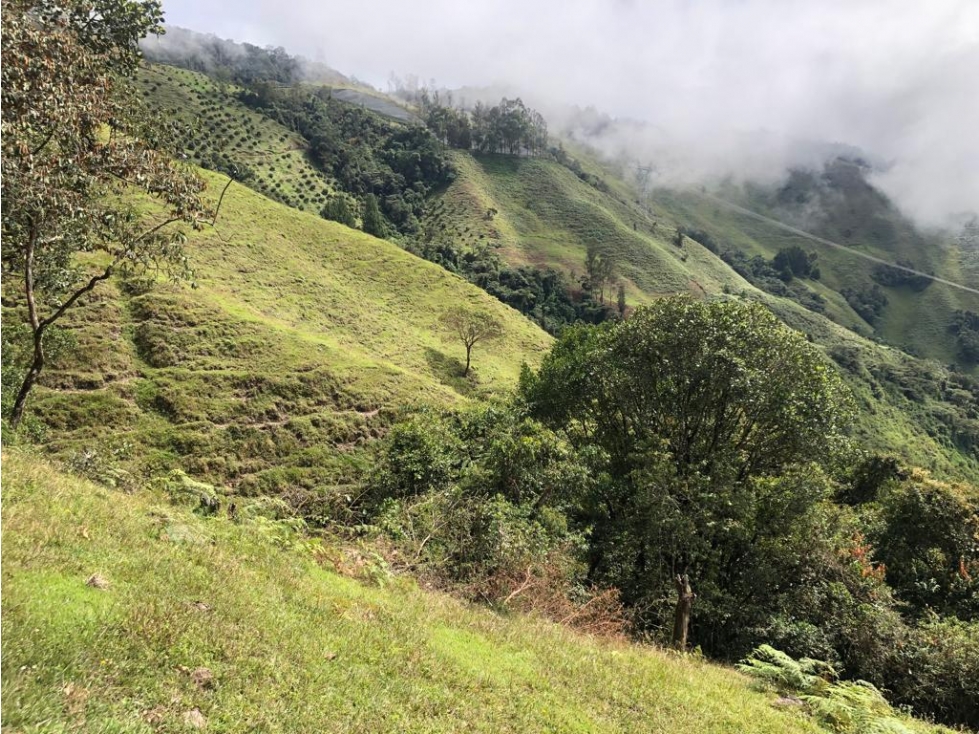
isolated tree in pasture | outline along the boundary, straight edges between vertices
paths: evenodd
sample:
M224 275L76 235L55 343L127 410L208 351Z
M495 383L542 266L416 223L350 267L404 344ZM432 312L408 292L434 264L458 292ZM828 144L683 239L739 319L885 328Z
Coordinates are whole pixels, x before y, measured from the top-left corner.
M441 323L452 336L464 345L466 352L466 361L463 376L468 376L471 366L472 350L477 343L490 341L499 337L502 332L502 325L493 317L484 313L466 310L452 310L442 317Z
M131 83L141 59L137 41L149 33L162 33L162 5L154 0L2 0L2 255L5 302L27 324L31 337L28 365L9 416L13 426L20 422L29 395L44 367L46 338L52 326L93 289L116 273L161 272L174 278L189 273L178 222L198 227L210 216L200 197L204 183L161 151L164 136L145 113ZM149 194L160 205L151 209L130 203L133 192Z

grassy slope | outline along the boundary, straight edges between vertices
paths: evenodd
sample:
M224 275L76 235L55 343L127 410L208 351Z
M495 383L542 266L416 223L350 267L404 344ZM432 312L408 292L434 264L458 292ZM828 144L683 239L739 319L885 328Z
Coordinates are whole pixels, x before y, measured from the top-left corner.
M393 579L381 587L364 585L324 569L305 545L297 549L267 524L200 518L145 490L129 497L58 473L31 457L8 451L4 457L3 610L3 729L30 732L74 730L126 732L191 730L182 717L196 707L207 720L207 731L628 732L811 732L817 729L797 715L773 709L770 695L755 692L733 671L649 650L583 638L551 624L522 618L507 619L419 589L406 579ZM199 689L190 674L201 666L214 673L214 689ZM96 572L111 583L105 591L84 582Z
M586 248L592 242L616 260L631 302L643 302L657 294L681 292L700 294L719 291L725 284L745 282L698 246L681 250L668 242L674 230L631 202L624 191L602 192L582 182L568 169L552 161L501 156L474 156L456 151L453 158L460 175L442 196L443 206L435 209L427 225L472 246L483 242L498 247L510 262L555 267L567 273L583 274ZM491 218L486 217L489 208L499 211Z
M235 184L228 191L216 227L192 236L188 246L198 288L164 284L144 295L126 296L111 287L79 309L70 322L79 346L48 371L31 409L48 428L48 442L63 454L93 449L110 451L150 474L179 465L211 480L249 491L277 491L287 487L321 488L346 483L362 459L362 446L382 429L393 408L421 401L447 404L473 396L486 396L514 385L522 362L536 363L551 339L521 316L463 280L384 241L270 201ZM504 327L500 340L474 349L474 377L461 378L463 347L438 325L441 314L460 306L492 314ZM219 176L207 174L213 192L222 184Z

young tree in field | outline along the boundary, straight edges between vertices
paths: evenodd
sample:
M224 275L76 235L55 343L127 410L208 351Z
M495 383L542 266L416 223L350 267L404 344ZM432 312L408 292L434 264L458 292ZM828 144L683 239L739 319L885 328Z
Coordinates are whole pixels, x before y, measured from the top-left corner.
M29 395L44 367L46 334L82 298L114 274L151 271L175 277L189 272L182 247L183 234L172 226L181 222L196 226L210 217L200 197L204 182L160 151L162 135L149 121L131 83L141 59L137 43L145 34L162 32L162 11L158 0L2 0L2 257L5 300L29 327L32 343L26 372L10 412L11 425L19 424ZM161 204L148 214L145 207L129 203L132 192L148 193Z
M499 337L503 331L499 322L493 317L484 313L462 310L454 310L443 316L441 321L444 327L459 341L463 344L466 350L466 362L463 376L468 376L471 366L471 359L473 347L478 343L490 341Z

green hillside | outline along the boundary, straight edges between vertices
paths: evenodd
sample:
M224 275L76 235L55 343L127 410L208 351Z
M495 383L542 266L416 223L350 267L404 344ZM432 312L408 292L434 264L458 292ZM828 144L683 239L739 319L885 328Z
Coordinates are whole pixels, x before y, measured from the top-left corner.
M647 200L639 199L618 168L595 159L586 149L571 147L573 157L564 161L452 151L455 179L427 203L418 239L448 243L459 252L489 250L514 267L555 268L575 283L585 274L586 249L593 247L615 262L615 279L625 287L627 304L633 307L661 294L687 292L699 297L735 294L764 301L789 324L811 335L845 369L862 409L853 431L871 449L905 455L908 460L942 474L979 478L979 389L942 366L954 361L955 347L947 322L956 308L979 311L967 295L936 283L917 291L907 287L884 287L888 301L875 331L850 305L840 290L870 288L874 265L829 248L819 249L820 280L794 279L789 298L771 294L750 283L719 256L718 246L769 260L781 249L795 244L814 252L813 242L733 211L700 194L658 190ZM242 182L264 193L306 192L307 204L291 193L280 199L317 212L323 201L307 189L314 179L331 188L336 185L310 161L303 138L238 101L236 88L191 71L151 64L141 75L148 104L186 121L197 104L203 133L184 146L189 157L210 166L216 157L252 174ZM880 230L898 234L902 249L887 251L881 240L871 254L907 262L912 247L938 252L928 261L917 258L914 262L952 279L969 277L961 248L924 239L846 167L831 183L853 193L852 204L868 214L866 226L851 212L852 237ZM750 190L753 200L737 199L741 190L724 192L743 203L794 222L784 211L799 194L783 192L768 209L761 190ZM882 340L919 354L938 357L942 364L920 361L874 342ZM677 227L714 239L705 246L689 236L676 243ZM792 182L815 197L816 181ZM269 154L283 146L288 141L288 161ZM812 310L813 299L821 302L822 314Z
M33 458L9 450L4 455L3 614L3 727L12 731L191 731L205 723L208 731L436 732L441 731L516 732L816 732L794 707L778 710L773 693L758 693L734 671L649 649L586 638L541 620L502 617L420 589L407 578L390 576L379 559L360 573L376 580L366 584L337 574L332 568L344 566L344 550L316 544L243 504L238 521L200 517L146 488L129 497L61 474Z
M705 191L637 193L624 169L583 148L548 140L546 121L518 99L463 112L423 98L410 110L374 91L317 85L288 52L211 39L170 59L189 68L144 65L136 40L159 29L155 4L67 18L19 6L4 14L3 552L3 731L377 731L936 732L906 714L975 726L979 505L979 380L948 363L979 345L979 319L969 299L880 268L848 269L841 252L814 261L810 243L768 221L744 221ZM746 187L729 195L748 206L903 262L929 244L851 171L831 169L777 192ZM910 264L954 279L969 278L970 261L952 241ZM165 130L156 130L129 92L140 94Z
M806 286L827 299L826 315L846 327L875 337L916 355L956 364L973 373L977 365L962 359L949 328L954 310L979 311L979 295L925 280L916 283L912 275L905 283L889 283L881 277L881 265L804 238L718 205L717 201L697 194L662 191L654 199L677 218L748 254L772 258L780 248L795 244L818 255L821 280L806 282ZM968 248L947 233L925 233L919 230L882 195L867 183L863 169L853 162L835 161L821 174L794 172L781 187L766 189L756 186L724 188L723 198L863 253L969 286L976 287L976 272L971 268ZM869 321L851 308L841 293L847 291L865 292L877 285L884 292L887 302L876 319Z
M215 226L191 237L188 246L197 288L161 283L146 291L142 282L112 284L80 307L67 325L73 344L46 373L31 408L48 445L61 455L83 463L111 462L136 475L178 467L246 492L315 491L316 495L350 481L362 463L363 446L382 431L397 407L421 402L451 404L473 396L488 396L514 385L522 362L537 363L551 338L513 311L461 279L386 242L270 201L240 185L230 186ZM443 314L459 308L491 315L503 328L499 340L474 349L474 373L463 379L464 346L439 323ZM224 182L216 174L205 174L215 196Z
M751 284L708 248L687 236L679 248L674 241L677 227L707 231L711 236L753 254L772 256L778 249L797 243L811 249L811 242L732 211L700 195L658 191L647 206L627 197L630 189L610 171L584 158L593 183L588 183L555 161L497 156L477 156L456 152L453 159L460 174L431 209L427 230L471 249L489 244L511 262L558 269L582 277L587 245L593 242L617 262L617 273L627 284L627 302L634 306L661 294L687 292L697 296L736 296L764 301L787 324L809 335L843 370L861 409L852 431L867 448L904 455L910 461L943 474L979 478L979 386L967 375L958 375L939 362L919 359L881 343L834 287L842 287L833 272L865 277L874 264L861 261L848 269L851 258L831 250L825 257L827 276L797 285L826 299L825 313L814 312L792 298L775 296ZM905 297L892 296L889 314L905 308L908 327L923 335L931 334L944 350L951 349L947 328L933 322L949 316L951 307L970 308L968 295L935 283L919 294L904 288L887 289ZM945 304L929 311L926 304L938 302Z
M178 129L184 153L193 162L215 170L235 171L236 177L263 194L301 210L319 212L333 188L328 177L310 162L306 154L308 144L301 136L245 106L235 98L240 89L231 84L219 82L201 73L170 66L145 64L136 80L143 100Z

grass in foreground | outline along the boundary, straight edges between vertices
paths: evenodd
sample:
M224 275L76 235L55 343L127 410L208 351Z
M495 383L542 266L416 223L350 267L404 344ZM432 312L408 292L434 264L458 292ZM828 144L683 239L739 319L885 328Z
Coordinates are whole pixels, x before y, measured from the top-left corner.
M3 544L3 727L12 731L190 731L203 723L207 731L440 732L814 732L819 730L797 712L774 709L771 695L754 691L744 677L730 670L652 650L584 638L549 623L525 618L504 618L422 590L407 579L392 579L380 586L368 586L323 569L308 546L269 522L201 518L144 489L131 497L60 474L32 457L9 450L4 457ZM95 573L109 584L102 590L85 583Z

